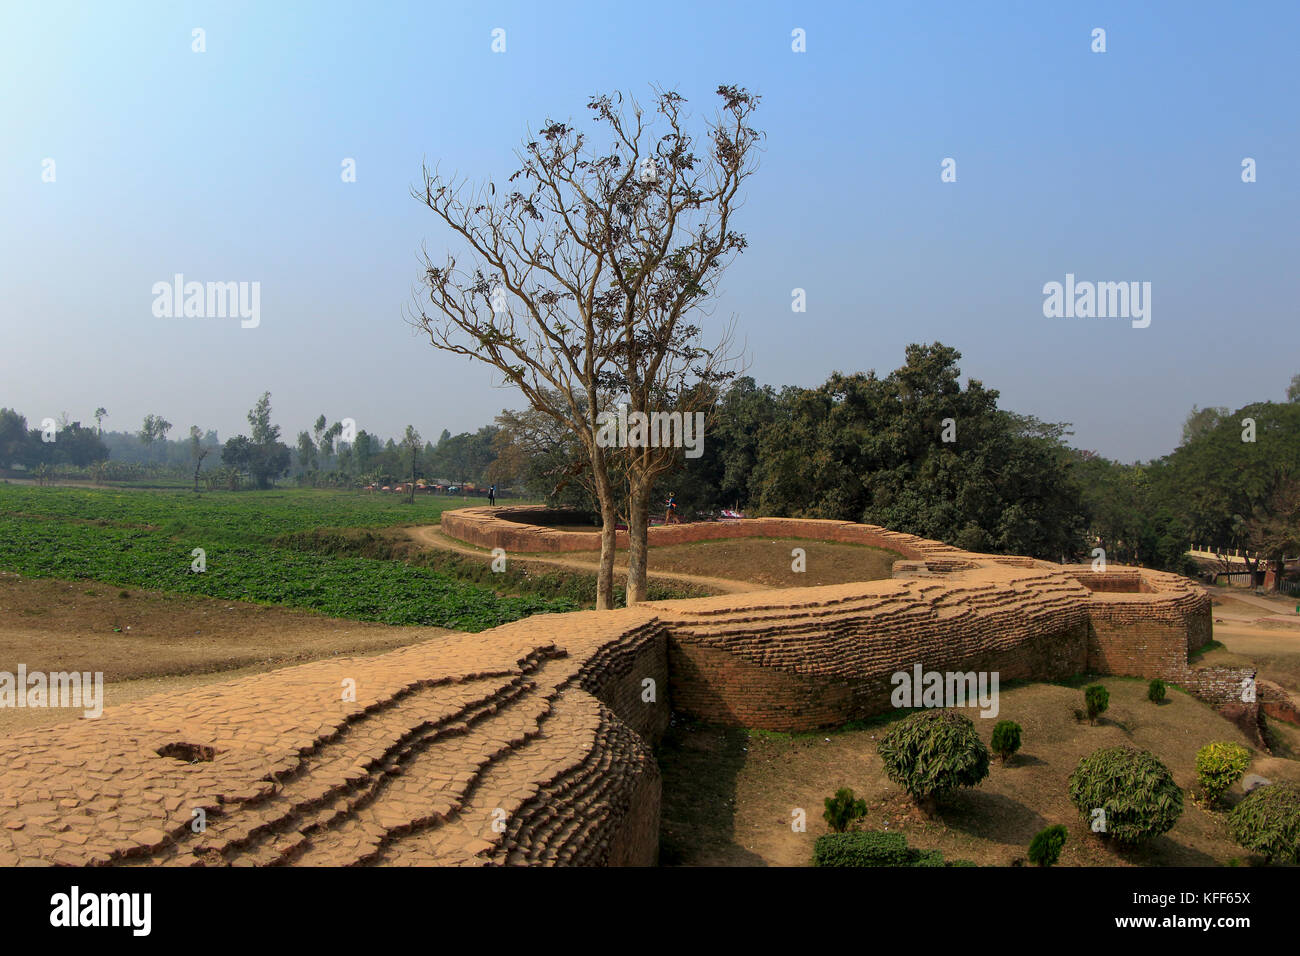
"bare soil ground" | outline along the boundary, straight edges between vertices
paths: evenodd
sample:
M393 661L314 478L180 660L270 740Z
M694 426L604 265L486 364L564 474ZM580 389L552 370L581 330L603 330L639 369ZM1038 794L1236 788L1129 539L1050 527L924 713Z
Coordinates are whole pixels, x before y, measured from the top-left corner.
M807 587L883 579L891 576L893 563L901 558L897 553L867 546L793 538L738 538L650 548L650 566L653 571L700 578L720 578L750 583L770 588ZM576 561L595 566L599 560L598 553L578 552L569 555ZM804 550L805 571L793 571L794 559L792 552L797 548ZM615 564L621 568L626 566L626 553L620 553Z
M164 691L173 691L331 656L376 653L448 633L440 628L398 627L332 618L306 612L155 591L127 590L99 583L34 579L0 571L0 671L16 672L21 663L30 671L87 671L104 673L106 703L110 705ZM79 717L80 711L0 708L0 733Z
M664 793L661 860L668 865L810 865L814 839L828 830L822 818L823 800L846 785L868 803L868 816L858 824L862 829L904 832L911 847L941 850L948 859L965 858L982 865L1009 865L1024 857L1030 840L1041 828L1060 822L1070 829L1060 865L1084 866L1173 865L1221 865L1249 858L1226 834L1223 813L1209 811L1192 798L1196 788L1195 752L1215 739L1250 745L1233 724L1178 689L1159 707L1146 700L1146 681L1101 678L1110 693L1110 708L1096 727L1074 720L1073 710L1082 706L1082 689L1035 683L1001 690L999 717L984 719L969 711L986 744L997 719L1013 719L1023 727L1023 750L1004 767L995 758L988 778L977 788L956 793L932 820L925 818L886 776L875 747L889 723L810 735L787 736L675 722L661 746ZM1152 750L1168 767L1185 794L1185 810L1173 830L1137 850L1122 853L1092 833L1067 798L1068 777L1082 757L1098 748L1125 744ZM1257 755L1250 769L1276 781L1300 782L1300 761ZM806 810L807 833L792 831L792 810ZM1285 728L1286 737L1300 746L1299 728ZM1229 802L1242 796L1235 787Z
M1210 589L1213 599L1214 637L1223 647L1209 650L1197 662L1209 665L1238 666L1252 664L1258 668L1260 676L1280 684L1300 696L1300 616L1294 613L1295 603L1270 598L1247 601L1223 588ZM1292 618L1287 618L1284 613L1289 606Z

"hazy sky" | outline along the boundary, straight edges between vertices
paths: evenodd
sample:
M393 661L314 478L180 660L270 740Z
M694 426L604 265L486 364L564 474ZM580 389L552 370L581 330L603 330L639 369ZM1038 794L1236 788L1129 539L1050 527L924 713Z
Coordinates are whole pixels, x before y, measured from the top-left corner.
M1281 396L1300 363L1296 276L1300 152L1297 53L1300 3L1269 3L423 3L65 3L9 0L0 5L0 402L36 419L108 408L107 428L137 428L146 412L232 436L264 389L288 441L322 412L388 437L411 421L427 437L476 428L522 398L495 386L488 367L436 352L402 320L418 275L421 242L438 258L452 240L409 194L424 158L479 179L509 173L520 138L547 118L585 120L588 95L621 88L648 100L650 82L675 88L707 116L719 83L744 85L764 97L755 122L768 136L739 224L751 244L725 275L717 318L735 314L760 383L818 385L831 371L892 370L909 342L939 340L963 352L963 373L1001 391L1004 406L1075 425L1075 443L1127 461L1168 453L1192 404L1233 406ZM188 280L261 282L261 325L244 330L237 319L154 317L152 286L179 273ZM1043 317L1044 283L1082 280L1151 282L1151 325L1141 329L1122 319ZM806 289L807 313L791 313L791 289ZM1242 158L1257 161L1257 183L1242 183ZM939 181L944 158L956 160L956 183ZM357 182L341 181L343 159L355 158ZM492 29L505 29L506 52L492 53ZM1091 52L1096 27L1106 29L1106 53ZM791 51L793 29L806 31L806 53ZM205 30L206 53L192 52L194 28Z

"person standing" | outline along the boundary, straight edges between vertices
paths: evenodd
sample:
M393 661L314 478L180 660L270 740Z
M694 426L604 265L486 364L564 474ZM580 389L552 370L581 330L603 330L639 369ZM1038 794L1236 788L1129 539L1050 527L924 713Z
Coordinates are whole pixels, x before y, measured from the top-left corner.
M490 485L488 492L489 502L490 507L495 505L495 484Z

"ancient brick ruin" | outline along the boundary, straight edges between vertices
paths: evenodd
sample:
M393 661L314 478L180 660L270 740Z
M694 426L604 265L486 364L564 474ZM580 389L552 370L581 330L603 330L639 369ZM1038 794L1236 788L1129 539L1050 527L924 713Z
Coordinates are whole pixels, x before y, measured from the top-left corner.
M1210 598L1181 577L1144 570L1055 565L1030 559L982 555L872 526L800 519L754 519L652 528L653 545L728 537L807 538L887 547L901 555L889 580L661 602L621 610L538 616L478 634L450 636L373 657L317 662L112 708L102 717L14 735L0 742L0 764L6 768L0 802L0 863L293 865L652 864L657 859L660 785L654 747L675 710L727 725L793 731L833 725L890 709L890 675L918 664L936 671L998 671L1001 681L1058 679L1083 672L1165 678L1184 687L1258 734L1258 704L1242 702L1241 685L1253 670L1191 667L1188 656L1211 638ZM599 546L599 535L528 526L520 509L473 508L444 514L442 531L472 544L518 553L581 550Z

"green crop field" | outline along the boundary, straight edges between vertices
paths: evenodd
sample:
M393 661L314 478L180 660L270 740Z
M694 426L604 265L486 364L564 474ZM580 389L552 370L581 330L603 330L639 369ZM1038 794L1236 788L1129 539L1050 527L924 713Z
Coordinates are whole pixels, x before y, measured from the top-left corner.
M491 589L465 582L432 569L390 561L312 553L278 547L273 542L278 536L321 528L375 528L436 522L443 511L481 502L419 496L411 505L398 496L304 489L234 492L155 491L0 485L0 568L28 576L99 580L106 583L309 609L334 616L405 625L429 625L476 631L542 612L575 610L572 600L500 596ZM206 571L192 571L195 548L205 551Z

